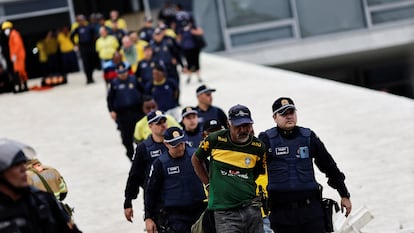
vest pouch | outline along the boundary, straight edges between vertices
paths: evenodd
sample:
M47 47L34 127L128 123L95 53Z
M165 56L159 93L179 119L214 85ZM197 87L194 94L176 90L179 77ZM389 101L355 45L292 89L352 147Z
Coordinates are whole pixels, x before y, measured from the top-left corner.
M310 159L298 159L297 161L296 168L299 179L302 182L309 182L314 180L314 176L312 162Z
M272 177L270 178L272 182L277 182L277 183L281 182L285 182L288 180L289 176L289 169L288 164L286 161L282 160L278 160L276 159L273 164L273 165L268 167L268 174L272 174Z

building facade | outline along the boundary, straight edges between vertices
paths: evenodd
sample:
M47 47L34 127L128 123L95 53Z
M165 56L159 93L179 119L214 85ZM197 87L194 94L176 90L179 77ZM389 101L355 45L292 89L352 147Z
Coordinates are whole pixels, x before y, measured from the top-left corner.
M193 11L196 18L205 31L208 44L207 51L249 62L286 69L388 92L414 98L414 0L295 0L220 0L208 1L194 0L193 5Z

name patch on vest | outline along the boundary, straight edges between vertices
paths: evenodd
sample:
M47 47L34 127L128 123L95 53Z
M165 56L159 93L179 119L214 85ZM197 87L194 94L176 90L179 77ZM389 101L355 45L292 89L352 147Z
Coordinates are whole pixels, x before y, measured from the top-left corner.
M174 166L176 167L169 167L167 168L167 172L169 175L176 174L180 173L180 169L179 166Z
M157 157L161 155L161 150L160 149L158 150L150 151L150 157L152 158Z
M275 150L275 154L278 156L284 155L288 155L289 153L289 147L276 147Z

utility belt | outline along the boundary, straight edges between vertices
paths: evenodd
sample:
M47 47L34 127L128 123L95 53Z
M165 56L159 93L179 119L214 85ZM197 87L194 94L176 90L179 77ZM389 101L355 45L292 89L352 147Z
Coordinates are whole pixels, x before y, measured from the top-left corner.
M188 206L183 206L167 207L162 210L162 213L170 215L181 214L187 214L192 215L194 211L200 210L201 209L205 209L207 205L207 203L203 201L199 201L201 202L198 202Z
M286 208L293 209L300 208L304 208L313 204L317 202L321 203L319 202L321 201L314 198L305 198L307 199L297 201L283 202L270 203L273 208Z
M299 194L296 197L294 193L279 193L272 195L270 195L269 204L272 209L275 208L288 208L292 209L299 208L304 208L308 206L312 205L316 203L321 203L321 197L319 193L319 191L312 191L308 192L295 193Z

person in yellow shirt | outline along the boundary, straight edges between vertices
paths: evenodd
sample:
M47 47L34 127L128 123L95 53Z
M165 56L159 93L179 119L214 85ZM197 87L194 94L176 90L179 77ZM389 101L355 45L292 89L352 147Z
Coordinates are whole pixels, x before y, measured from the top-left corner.
M59 45L59 49L61 53L62 74L66 79L67 74L71 72L75 72L79 71L77 56L75 51L75 47L70 37L70 32L68 27L64 26L60 31L58 34L57 39Z
M47 52L48 60L49 72L52 73L58 73L60 69L59 68L58 48L58 44L57 40L56 35L51 29L50 31L48 31L44 40L45 40L44 47L46 54Z
M111 60L114 54L117 50L119 46L119 43L117 39L113 36L108 34L108 32L106 28L105 27L101 27L99 33L100 31L100 36L96 41L96 50L98 53L103 68L105 62Z
M109 19L105 21L105 25L111 28L113 28L114 21L115 22L116 22L118 26L118 28L123 30L126 31L127 31L127 25L125 20L119 17L119 12L115 10L112 10L110 13L110 19Z
M37 51L38 52L39 66L41 74L42 77L46 77L49 73L48 68L48 59L47 52L46 54L44 43L45 45L45 41L42 39L43 40L39 40L36 45Z
M146 116L142 118L136 123L134 133L134 138L136 143L138 144L145 140L151 133L151 129L150 129L148 124L148 120ZM150 96L144 96L143 99L143 112L146 114L154 110L158 110L158 107L156 101ZM175 126L181 128L181 126L172 115L165 114L166 116L168 126L171 127Z

